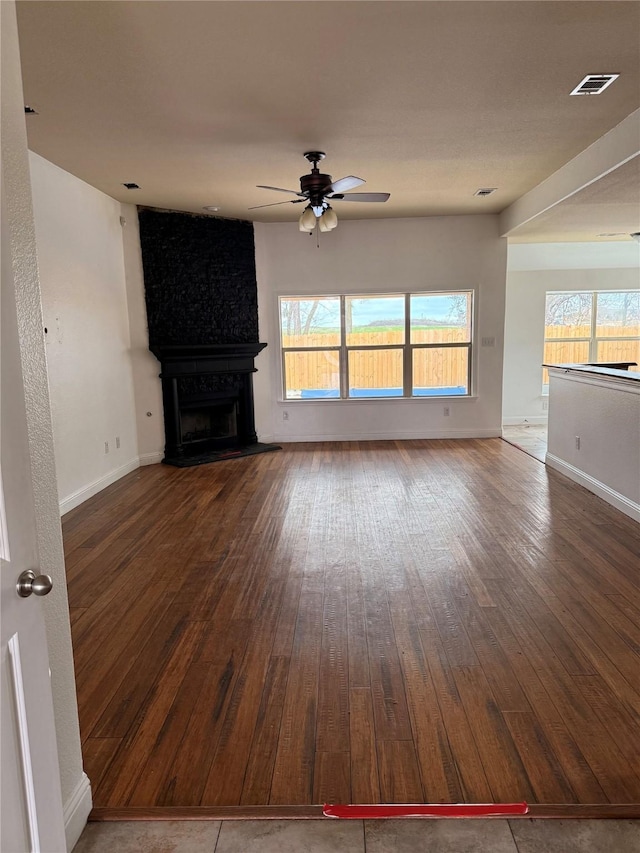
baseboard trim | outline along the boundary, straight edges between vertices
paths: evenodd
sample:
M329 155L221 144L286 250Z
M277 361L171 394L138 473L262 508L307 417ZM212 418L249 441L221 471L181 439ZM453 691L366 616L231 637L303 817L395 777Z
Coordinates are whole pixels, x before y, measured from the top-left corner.
M79 782L64 808L64 822L67 851L72 851L78 840L89 818L92 808L92 794L90 782L84 771Z
M118 821L207 820L307 820L319 819L336 820L332 817L324 817L322 804L302 806L157 807L119 808L98 807L93 809L89 817L90 822ZM607 804L530 804L528 813L524 815L509 815L509 820L534 819L640 819L640 804ZM458 820L462 818L422 818L433 820ZM500 820L506 819L497 816L483 819Z
M137 469L140 465L139 457L137 456L124 464L106 474L78 490L60 501L60 514L63 515L81 504L102 490L127 474Z
M545 459L547 465L585 488L636 521L640 522L640 505L567 462L547 452Z
M522 417L505 417L502 422L504 426L511 426L540 425L546 425L548 422L548 416L524 416Z
M280 444L284 443L346 441L408 440L435 439L492 438L500 438L503 430L499 427L488 429L434 429L407 431L398 431L362 433L355 435L351 433L346 434L340 433L324 434L276 434L272 441Z
M60 501L59 506L61 516L78 506L113 483L140 467L160 463L164 456L164 452L155 452L140 455L135 457L123 465L109 472L97 480L78 490Z
M142 454L138 457L139 459L139 464L141 467L159 463L163 460L165 454L161 451L157 452Z

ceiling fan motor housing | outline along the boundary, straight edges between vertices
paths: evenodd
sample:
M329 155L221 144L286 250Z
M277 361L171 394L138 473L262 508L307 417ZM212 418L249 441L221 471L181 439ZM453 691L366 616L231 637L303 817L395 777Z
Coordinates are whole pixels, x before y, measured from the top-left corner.
M301 190L311 201L321 204L325 194L329 191L332 183L332 178L330 175L319 173L304 175L300 178Z
M303 155L312 165L311 173L300 177L300 192L284 188L259 185L259 188L295 195L299 197L289 202L295 204L307 201L308 203L303 214L303 218L309 209L313 212L317 219L332 210L329 201L383 202L388 200L389 193L344 193L365 183L364 179L351 175L343 177L334 183L331 175L319 172L318 165L326 156L324 152L310 151ZM249 209L254 209L288 203L286 202L277 202L270 204L260 205Z

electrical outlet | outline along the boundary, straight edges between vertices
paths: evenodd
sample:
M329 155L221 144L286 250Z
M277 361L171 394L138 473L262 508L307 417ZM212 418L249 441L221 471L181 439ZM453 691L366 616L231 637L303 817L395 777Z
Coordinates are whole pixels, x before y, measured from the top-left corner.
M104 444L104 450L105 454L108 454L109 452L109 444L110 443L106 442Z
M287 410L283 411L282 416L283 421L285 421L289 420L289 414Z
M581 441L580 436L575 436L575 448L576 450L580 450Z
M120 447L120 437L118 436L117 435L115 440L116 444L116 449L119 449Z
M450 415L450 408L449 406L445 406L443 412L445 417L451 416Z
M542 410L544 411L548 411L548 400L544 399L542 402Z

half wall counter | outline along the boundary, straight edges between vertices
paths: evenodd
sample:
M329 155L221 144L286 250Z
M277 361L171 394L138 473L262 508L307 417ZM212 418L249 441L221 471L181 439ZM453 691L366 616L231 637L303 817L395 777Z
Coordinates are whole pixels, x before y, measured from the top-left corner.
M640 373L603 365L571 364L545 364L549 372L549 415L548 448L545 460L547 465L588 489L627 515L640 522Z

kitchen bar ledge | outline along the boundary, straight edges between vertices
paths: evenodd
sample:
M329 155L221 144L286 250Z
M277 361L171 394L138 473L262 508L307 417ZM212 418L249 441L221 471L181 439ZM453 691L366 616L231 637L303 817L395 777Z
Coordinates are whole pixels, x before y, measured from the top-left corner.
M607 363L590 364L588 363L580 364L566 364L544 363L542 366L548 369L559 370L565 372L574 372L586 374L591 374L600 376L626 379L631 381L640 382L640 372L629 371L629 368L638 366L636 362L613 362Z

